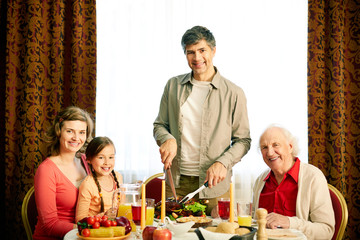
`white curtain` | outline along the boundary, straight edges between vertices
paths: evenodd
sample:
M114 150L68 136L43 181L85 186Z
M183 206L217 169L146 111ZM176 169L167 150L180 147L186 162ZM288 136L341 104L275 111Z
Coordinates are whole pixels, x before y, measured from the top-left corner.
M116 170L123 174L125 183L144 179L163 170L158 149L152 134L153 122L157 116L160 100L165 84L170 77L190 71L180 44L181 37L186 30L196 25L206 26L212 31L217 42L217 50L214 62L221 74L244 89L246 96L251 130L252 146L249 152L234 169L235 193L237 198L250 198L251 186L258 174L267 167L257 149L260 134L269 124L276 123L283 125L299 138L301 152L300 157L301 161L307 162L307 29L307 0L256 0L252 1L238 0L103 0L97 2L97 70L97 93L96 136L110 136L116 146Z

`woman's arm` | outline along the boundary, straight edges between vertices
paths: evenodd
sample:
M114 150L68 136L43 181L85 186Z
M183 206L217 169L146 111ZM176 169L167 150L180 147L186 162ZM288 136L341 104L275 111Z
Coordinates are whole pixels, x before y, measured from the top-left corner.
M49 236L63 237L67 232L73 229L75 223L68 221L64 221L60 220L58 215L57 200L57 182L55 173L51 167L47 164L41 164L37 170L35 176L34 181L35 193L35 197L38 213L38 221L41 222L40 227L41 225L40 233ZM74 219L71 220L74 221Z

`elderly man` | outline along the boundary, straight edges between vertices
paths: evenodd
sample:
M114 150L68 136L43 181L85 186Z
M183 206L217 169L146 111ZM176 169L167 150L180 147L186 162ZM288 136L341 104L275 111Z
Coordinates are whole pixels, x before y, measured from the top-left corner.
M266 208L269 214L266 219L268 228L286 228L297 229L301 231L306 235L308 239L329 239L333 236L335 223L333 208L326 179L322 172L315 166L301 162L297 156L299 150L296 138L294 138L290 132L283 128L274 125L266 129L260 138L259 145L263 159L270 169L267 170L258 177L254 186L254 211L258 208Z
M181 43L191 72L171 78L167 83L161 100L159 113L154 123L154 137L160 148L161 159L165 169L171 168L172 175L174 179L177 194L182 197L195 190L207 180L209 187L200 192L200 198L209 200L207 215L217 203L215 198L229 196L229 190L233 166L240 161L249 149L251 142L245 95L242 89L222 76L213 64L213 60L216 50L216 43L213 35L206 27L196 26L184 32ZM167 196L171 196L171 192L167 186Z

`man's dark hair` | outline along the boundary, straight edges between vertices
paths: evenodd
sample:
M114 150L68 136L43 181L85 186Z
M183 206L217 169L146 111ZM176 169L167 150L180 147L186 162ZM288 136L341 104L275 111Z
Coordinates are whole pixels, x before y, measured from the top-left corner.
M212 50L216 46L216 42L214 37L211 31L204 27L200 26L195 26L192 28L187 30L182 37L181 44L185 54L186 46L189 45L195 44L204 39Z

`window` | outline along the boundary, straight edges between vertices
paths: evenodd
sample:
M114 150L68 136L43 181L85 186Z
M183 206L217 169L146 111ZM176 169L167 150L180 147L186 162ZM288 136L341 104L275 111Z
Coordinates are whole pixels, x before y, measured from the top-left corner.
M249 185L266 166L257 148L259 137L263 130L271 123L278 123L286 127L299 138L301 152L299 158L307 163L307 1L291 0L281 0L269 1L265 0L249 1L226 0L108 0L97 2L97 40L98 44L97 103L96 136L106 135L110 137L116 145L116 169L123 174L125 183L140 180L162 171L159 151L152 134L152 125L157 115L161 96L166 82L170 77L190 71L180 44L181 37L186 30L196 25L204 25L212 31L217 42L217 49L214 62L222 75L242 87L246 95L251 130L252 146L249 152L234 169L236 182L242 190L249 191ZM237 191L236 195L241 195L242 191Z

